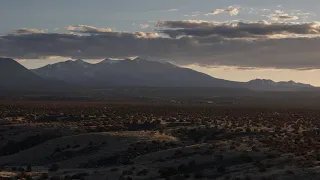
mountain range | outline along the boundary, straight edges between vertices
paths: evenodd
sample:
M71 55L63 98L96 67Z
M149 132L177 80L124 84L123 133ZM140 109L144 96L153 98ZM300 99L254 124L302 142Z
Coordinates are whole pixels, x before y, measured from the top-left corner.
M66 88L70 88L71 86L63 81L59 81L54 79L45 79L29 70L14 60L9 58L0 58L0 90L37 90L44 89L55 90L60 89L59 86L63 86Z
M206 74L189 69L176 66L170 63L163 63L146 60L141 58L137 58L133 60L128 59L122 60L116 60L106 59L96 64L91 64L82 60L68 61L45 66L41 68L32 70L41 77L62 80L71 83L82 85L88 85L91 87L100 88L104 88L112 86L137 86L160 87L231 87L238 83L215 78L214 78Z
M292 81L286 82L275 82L271 80L257 79L246 82L238 82L219 79L191 69L179 67L168 62L155 62L139 57L134 59L114 60L110 59L106 59L96 64L92 64L82 60L70 60L48 65L37 69L29 70L24 67L14 60L9 58L0 58L0 87L5 88L31 88L35 89L40 87L51 88L76 86L80 88L102 89L112 87L204 87L243 88L261 91L295 91L313 89L314 87L308 84L297 83Z

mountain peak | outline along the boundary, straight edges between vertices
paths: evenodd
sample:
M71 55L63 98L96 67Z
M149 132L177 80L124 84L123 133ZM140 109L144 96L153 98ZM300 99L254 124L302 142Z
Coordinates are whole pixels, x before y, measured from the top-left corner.
M177 66L167 61L166 61L159 59L152 58L148 57L143 57L139 56L135 58L132 60L138 63L147 62L159 63L160 66L160 64L164 65L167 65L173 67L177 67Z
M144 58L139 56L133 59L133 60L137 62L146 61L150 61L146 59L148 58Z
M258 79L254 79L250 81L254 81L267 82L275 82L273 80L269 79L262 79L256 78Z
M19 67L17 66L24 67L15 60L10 58L4 58L0 57L0 70L4 69L2 68L15 67Z
M82 64L83 63L87 63L83 60L81 59L78 59L74 60L74 62Z
M10 60L14 61L14 60L10 58L0 57L1 62L2 61L6 60Z
M17 62L15 60L10 58L6 58L0 57L0 62L4 63L7 62Z
M99 63L103 64L113 64L118 63L122 60L116 60L109 58L107 58L105 59Z

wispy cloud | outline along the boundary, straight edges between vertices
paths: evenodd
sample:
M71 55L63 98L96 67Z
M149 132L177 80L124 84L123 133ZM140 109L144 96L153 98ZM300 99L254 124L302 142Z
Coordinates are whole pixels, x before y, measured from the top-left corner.
M278 10L274 10L273 13L266 15L265 14L261 16L268 17L270 20L275 21L295 21L300 19L305 20L309 18L311 16L315 16L314 14L306 12L302 12L301 10L297 10L281 9L283 10L276 9Z
M175 12L180 10L176 8L174 8L170 9L160 10L148 11L149 13L160 12Z
M148 24L140 24L140 28L142 29L146 29L147 28L151 26Z
M19 28L21 29L17 29L12 32L12 34L34 34L43 33L47 31L47 30L34 29L32 28L33 29L27 28Z
M205 15L215 15L223 13L228 13L231 15L229 16L234 16L239 14L239 10L238 7L232 6L228 7L230 8L224 9L217 9Z
M169 12L178 11L178 9L168 9L170 10L165 10Z
M291 21L298 20L299 18L298 16L294 16L287 14L271 14L266 17L269 17L271 20L276 21Z
M82 33L102 33L111 32L114 30L110 28L99 28L91 26L85 25L77 25L75 26L69 26L65 28L67 30L71 32Z

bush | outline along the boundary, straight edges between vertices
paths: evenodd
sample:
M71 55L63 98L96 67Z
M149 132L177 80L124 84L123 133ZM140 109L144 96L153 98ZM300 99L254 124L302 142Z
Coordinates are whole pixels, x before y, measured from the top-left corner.
M122 175L132 175L133 174L133 170L124 170L122 173Z
M48 173L42 173L40 177L40 179L48 179L49 177Z
M112 172L114 172L120 170L117 168L113 168L109 170Z
M59 166L56 164L52 164L50 168L49 169L50 172L55 172L59 170Z
M32 167L33 166L29 165L27 167L27 172L32 172Z
M259 172L266 172L267 171L266 167L262 166L260 167L259 168Z
M83 177L90 175L87 173L78 173L73 175L72 174L71 179L78 179L85 178Z
M182 173L188 173L190 169L187 165L182 164L178 166L178 171Z
M224 173L226 170L226 168L222 166L218 166L220 167L217 167L217 171L221 173Z
M158 171L161 176L162 177L164 178L172 176L177 174L178 173L176 169L173 167L168 167L164 168L159 169L159 171Z
M54 151L54 153L58 153L62 151L60 147L56 147Z
M287 170L286 173L286 174L290 174L290 175L295 173L291 170Z
M146 176L148 174L148 170L146 169L144 169L140 171L137 173L137 176Z
M53 176L49 179L52 180L61 180L60 176Z
M195 180L196 179L199 179L204 177L202 173L200 172L196 172L194 175Z
M25 169L21 167L19 167L18 170L20 172L25 172Z
M27 175L25 178L25 180L32 180L33 179L31 175Z
M196 166L196 162L193 160L188 163L188 167L191 169L195 167Z
M242 160L246 163L249 163L253 161L252 157L251 157L247 154L242 154L241 156Z

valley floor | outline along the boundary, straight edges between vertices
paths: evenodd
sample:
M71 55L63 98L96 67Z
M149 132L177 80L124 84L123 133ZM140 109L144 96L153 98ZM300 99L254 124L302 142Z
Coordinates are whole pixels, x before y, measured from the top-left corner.
M115 103L111 104L88 102L0 101L0 179L12 179L16 178L35 179L63 179L144 180L157 179L170 180L199 179L205 180L214 179L247 180L254 179L258 180L271 179L320 179L320 146L319 129L320 109L316 107L312 108L293 107L289 108L277 107L263 107L226 105L222 106L212 105L155 105L140 103Z

